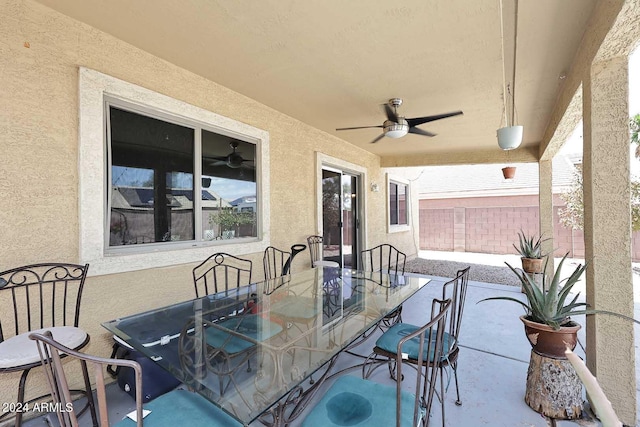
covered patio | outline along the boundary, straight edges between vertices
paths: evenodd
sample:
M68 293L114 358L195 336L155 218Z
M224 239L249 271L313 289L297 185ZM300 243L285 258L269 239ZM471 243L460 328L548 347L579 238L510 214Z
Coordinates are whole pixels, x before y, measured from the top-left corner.
M454 390L446 395L446 413L447 425L468 426L490 425L498 427L529 426L550 426L552 422L531 409L524 401L525 385L531 347L524 336L518 317L523 311L514 304L499 302L476 304L481 299L494 296L512 296L524 298L518 287L470 281L461 336L460 370L462 406L455 406ZM514 255L487 255L483 254L421 251L420 256L426 259L449 261L465 264L481 264L493 266L503 266L505 261L515 265L520 260ZM404 305L403 319L411 324L424 321L424 307L428 306L432 298L440 296L440 288L427 286ZM132 398L113 384L109 390L110 400L114 403L110 410L111 420L117 420L136 408ZM601 425L587 404L580 420L570 421L555 420L555 425L568 427L579 425L585 427ZM636 318L640 317L640 275L634 274L635 308ZM53 414L26 423L24 427L37 427L44 426L48 417L56 426ZM379 370L373 380L393 385L385 370ZM580 343L575 352L584 358L585 329L579 335ZM441 416L438 404L432 411L431 423L439 425ZM373 338L357 348L357 352L366 353L370 349ZM346 356L336 368L348 366L352 361ZM91 426L88 414L82 420L82 426ZM309 407L323 395L321 390ZM640 350L635 348L636 360L640 357ZM581 261L569 259L572 266ZM576 319L584 326L584 317ZM636 391L636 398L640 397L640 391ZM360 375L359 370L350 375ZM300 425L298 419L292 426ZM579 290L584 291L584 283ZM323 388L329 388L329 382ZM251 425L262 425L257 422Z
M339 236L340 258L383 243L393 244L412 258L419 253L418 191L411 186L421 167L432 165L496 164L496 174L506 164L538 163L540 233L553 236L551 176L553 157L581 119L584 127L584 191L586 274L585 299L593 308L634 315L634 299L630 234L628 56L640 41L640 0L526 0L373 2L209 2L61 0L11 0L0 3L0 61L3 155L0 164L0 233L3 243L0 271L23 265L59 261L90 265L79 323L91 338L85 352L107 357L113 341L101 322L194 298L192 286L187 286L195 264L220 251L254 261L254 281L262 280L262 254L268 246L288 248L312 235ZM528 350L519 326L514 329L514 344L502 347L506 326L494 337L487 328L465 337L475 365L461 361L467 405L447 411L452 424L474 424L471 395L497 409L485 416L488 425L498 425L507 408L523 408L504 422L522 419L523 425L540 425L540 419L526 408L512 387L522 385ZM625 425L638 424L635 332L629 323L616 319L592 316L583 329L587 365L599 381ZM504 152L494 138L512 99L525 135L520 148ZM513 290L474 284L468 307L474 326L501 322L472 301L488 292ZM449 117L417 124L400 140L381 124L386 119L430 117L445 113ZM330 224L322 186L330 179L338 179L334 194L351 221L350 229L339 216ZM18 373L0 375L0 402L14 402ZM232 176L252 190L224 198L215 183ZM506 365L515 373L493 393L487 380ZM46 389L45 378L37 375L29 380L34 396ZM128 123L161 123L162 135L141 126L132 132ZM395 97L404 99L395 115L380 107ZM300 258L292 271L310 268L310 260ZM234 230L223 230L223 213L229 214ZM165 198L172 215L158 207ZM132 230L144 227L151 232L133 235Z

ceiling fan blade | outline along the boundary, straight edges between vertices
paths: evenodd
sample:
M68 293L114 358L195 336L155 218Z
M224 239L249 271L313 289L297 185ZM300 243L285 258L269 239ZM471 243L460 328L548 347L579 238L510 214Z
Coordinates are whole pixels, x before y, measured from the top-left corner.
M341 128L337 128L336 131L349 130L359 129L372 128L380 128L384 127L381 125L377 125L379 126L369 126L355 127Z
M391 107L388 103L387 104L383 104L384 110L388 120L398 123L398 117L395 111Z
M426 123L446 118L463 114L463 111L458 111L442 114L429 116L414 118L408 118L406 119L410 127L412 127Z
M409 133L421 135L425 136L432 137L436 136L437 134L431 132L415 127L410 127L408 133Z
M385 134L383 134L385 133L381 134L373 140L372 139L371 143L375 143L382 139L383 137L384 139Z

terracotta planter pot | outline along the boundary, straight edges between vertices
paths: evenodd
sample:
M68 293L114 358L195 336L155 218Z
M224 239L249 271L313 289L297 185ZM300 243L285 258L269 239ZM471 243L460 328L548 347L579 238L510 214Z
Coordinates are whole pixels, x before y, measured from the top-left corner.
M502 170L504 178L505 179L513 179L515 175L516 169L516 167L503 167Z
M543 273L543 259L527 258L522 257L521 260L522 264L522 268L525 272L530 273Z
M577 332L581 329L581 325L571 321L567 326L563 326L559 330L555 330L551 327L543 324L527 320L525 316L520 316L521 321L524 323L525 333L532 347L534 352L542 356L557 359L566 359L564 352L568 346L572 351L577 346Z

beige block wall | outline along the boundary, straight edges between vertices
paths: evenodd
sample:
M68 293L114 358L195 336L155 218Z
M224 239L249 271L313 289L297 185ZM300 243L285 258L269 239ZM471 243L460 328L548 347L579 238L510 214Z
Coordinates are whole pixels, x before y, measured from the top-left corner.
M284 248L303 242L308 235L316 232L316 151L359 165L367 170L367 179L381 184L379 193L370 192L366 182L367 246L387 242L396 245L410 256L418 252L413 232L387 234L385 176L378 157L226 88L142 51L98 30L64 16L32 1L9 0L0 3L2 22L0 29L0 137L2 152L0 159L0 270L31 263L54 261L78 262L79 245L78 194L78 129L78 67L83 66L270 132L271 187L271 245ZM88 278L84 294L80 324L92 337L86 351L107 357L111 344L110 335L100 325L103 321L191 298L194 292L191 283L191 264ZM15 402L18 375L6 374L0 376L0 402ZM43 378L36 375L28 381L28 396L45 389ZM247 254L254 262L254 279L262 276L262 254ZM294 263L294 270L306 268L307 257L301 255ZM413 206L413 218L417 218L417 201ZM214 56L216 52L202 52Z

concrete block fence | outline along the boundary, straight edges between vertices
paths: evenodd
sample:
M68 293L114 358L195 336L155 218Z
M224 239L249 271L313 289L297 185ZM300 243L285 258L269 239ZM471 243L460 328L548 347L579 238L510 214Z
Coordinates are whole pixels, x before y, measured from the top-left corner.
M501 254L514 254L515 250L512 244L517 242L517 233L521 230L528 234L537 234L539 229L539 212L537 195L524 195L520 196L502 196L437 199L420 199L419 219L420 223L420 250L431 250ZM584 258L584 239L582 230L571 230L560 223L559 211L565 206L560 196L554 195L554 239L555 255L560 256L568 252L573 258ZM640 232L633 232L633 244L632 258L633 262L640 262Z

